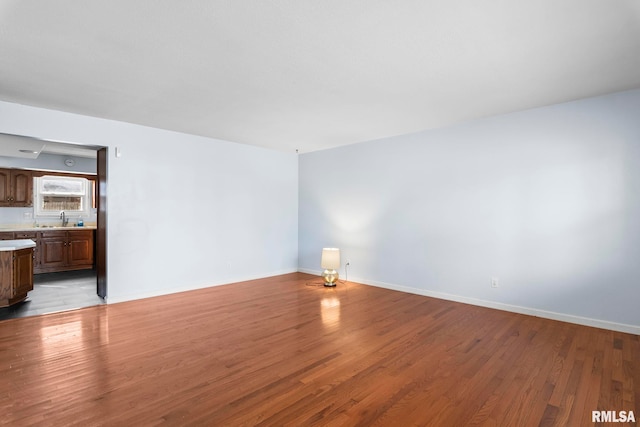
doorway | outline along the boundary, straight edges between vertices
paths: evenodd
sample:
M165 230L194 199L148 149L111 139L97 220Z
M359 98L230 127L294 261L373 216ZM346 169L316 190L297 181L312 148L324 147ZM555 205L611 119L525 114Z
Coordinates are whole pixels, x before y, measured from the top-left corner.
M107 258L106 253L107 221L107 175L108 147L80 146L74 144L54 143L56 155L72 158L80 150L91 151L95 152L95 191L94 195L96 212L95 237L95 268L86 270L65 271L53 273L41 273L34 276L34 289L30 291L26 301L10 307L0 308L0 320L19 317L24 317L68 310L104 304L107 296ZM49 169L53 172L74 174L73 170L55 169L39 166L35 163L32 169ZM27 168L24 164L17 163L14 167ZM67 166L74 163L67 160L63 161Z

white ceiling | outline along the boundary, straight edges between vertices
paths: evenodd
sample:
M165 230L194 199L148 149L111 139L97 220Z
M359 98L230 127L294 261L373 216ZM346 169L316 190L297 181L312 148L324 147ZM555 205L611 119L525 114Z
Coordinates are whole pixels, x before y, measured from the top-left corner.
M461 121L640 87L640 2L636 0L430 0L284 0L212 1L124 0L82 1L0 0L0 100L117 120L283 150L305 152L454 124Z
M0 156L34 159L38 158L41 153L90 158L96 158L98 147L94 147L47 140L43 140L14 134L8 134L0 132Z

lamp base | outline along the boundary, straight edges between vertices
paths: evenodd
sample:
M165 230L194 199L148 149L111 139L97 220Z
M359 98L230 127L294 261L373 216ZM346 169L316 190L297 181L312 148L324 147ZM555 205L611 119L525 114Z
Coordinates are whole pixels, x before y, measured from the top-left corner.
M324 279L324 286L327 287L335 287L339 276L337 271L334 269L325 269L322 274L322 276Z

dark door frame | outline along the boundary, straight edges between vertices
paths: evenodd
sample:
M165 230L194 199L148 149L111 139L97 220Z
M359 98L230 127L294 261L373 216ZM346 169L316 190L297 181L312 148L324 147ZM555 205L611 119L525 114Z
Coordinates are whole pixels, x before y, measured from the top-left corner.
M97 283L97 295L104 299L107 295L107 256L106 252L107 246L106 234L107 228L107 179L108 147L103 147L97 150L97 181L96 185L97 201L97 219L96 242L96 261Z

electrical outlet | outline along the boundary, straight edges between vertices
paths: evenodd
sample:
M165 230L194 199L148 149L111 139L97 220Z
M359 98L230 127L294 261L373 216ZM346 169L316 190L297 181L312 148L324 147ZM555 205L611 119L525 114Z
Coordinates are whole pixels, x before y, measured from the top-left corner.
M495 277L492 277L491 282L491 287L494 288L498 288L499 286L499 278Z

